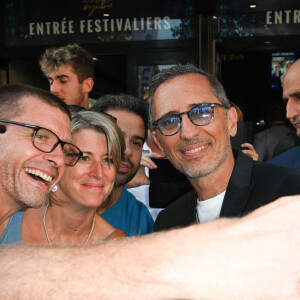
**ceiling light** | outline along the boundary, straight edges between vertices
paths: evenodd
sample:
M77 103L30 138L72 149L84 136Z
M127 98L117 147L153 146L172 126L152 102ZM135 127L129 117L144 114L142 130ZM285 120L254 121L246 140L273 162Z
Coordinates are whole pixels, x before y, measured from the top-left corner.
M256 8L256 5L255 4L251 4L250 7L251 8Z

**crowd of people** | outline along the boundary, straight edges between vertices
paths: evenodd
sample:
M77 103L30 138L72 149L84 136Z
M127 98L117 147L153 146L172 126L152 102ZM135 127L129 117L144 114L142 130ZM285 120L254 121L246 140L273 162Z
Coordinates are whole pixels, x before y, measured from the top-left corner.
M191 64L179 65L163 70L152 78L147 101L126 94L102 96L93 103L89 103L89 95L94 85L92 56L79 45L69 45L55 49L47 49L40 59L41 70L49 80L50 92L26 85L10 84L0 87L0 168L2 176L0 183L0 298L11 299L87 298L164 299L262 299L299 299L300 259L300 170L299 146L294 148L267 162L262 161L251 144L242 144L251 150L232 149L231 139L237 134L238 110L228 99L222 85L216 77ZM146 167L151 169L158 168L151 158L165 158L186 177L191 186L191 191L175 200L153 219L149 211L149 202L135 197L128 188L151 183L144 172ZM289 68L283 82L283 97L286 104L287 116L300 138L300 59ZM143 155L143 146L147 140L153 152ZM160 195L169 194L168 186Z

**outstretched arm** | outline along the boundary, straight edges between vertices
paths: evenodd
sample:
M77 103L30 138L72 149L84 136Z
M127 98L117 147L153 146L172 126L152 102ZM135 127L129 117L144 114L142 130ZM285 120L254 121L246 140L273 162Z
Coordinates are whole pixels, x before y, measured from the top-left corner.
M90 247L63 248L25 247L0 247L0 298L11 299L67 299L78 298L101 299L170 299L299 299L300 261L300 195L283 198L264 207L241 219L221 219L204 224L191 226L187 228L158 233L142 237L121 239Z

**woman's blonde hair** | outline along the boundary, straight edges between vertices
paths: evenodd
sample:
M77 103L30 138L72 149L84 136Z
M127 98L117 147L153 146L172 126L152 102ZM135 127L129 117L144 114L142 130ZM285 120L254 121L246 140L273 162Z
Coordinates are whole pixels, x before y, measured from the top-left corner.
M71 131L72 135L82 130L90 129L103 134L106 136L107 142L108 152L111 159L112 159L114 168L118 172L120 165L122 159L124 154L125 148L125 144L124 137L122 132L118 126L114 117L104 113L95 112L87 110L83 110L78 112L72 113L71 126ZM51 192L49 196L50 203L54 203L59 205L60 200ZM107 207L111 203L112 197L112 193L104 202L101 206L101 208Z

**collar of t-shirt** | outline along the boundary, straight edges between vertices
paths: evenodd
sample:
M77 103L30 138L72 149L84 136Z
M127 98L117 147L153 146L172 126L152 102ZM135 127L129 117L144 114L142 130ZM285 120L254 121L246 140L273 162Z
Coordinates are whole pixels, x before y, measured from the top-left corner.
M199 201L199 197L197 200L197 209L196 214L197 222L200 223L204 223L209 221L214 220L219 218L221 209L223 202L226 190L225 191L219 194L212 198L203 201Z

